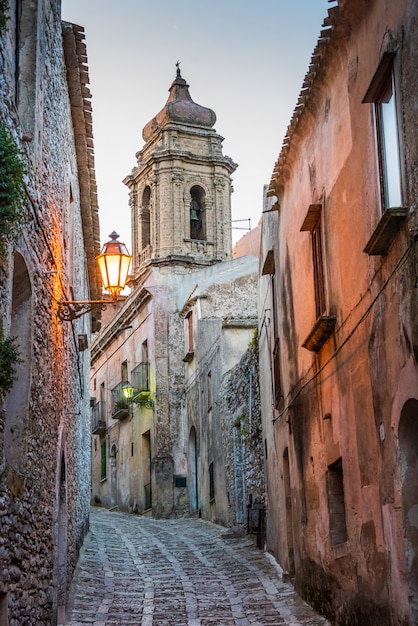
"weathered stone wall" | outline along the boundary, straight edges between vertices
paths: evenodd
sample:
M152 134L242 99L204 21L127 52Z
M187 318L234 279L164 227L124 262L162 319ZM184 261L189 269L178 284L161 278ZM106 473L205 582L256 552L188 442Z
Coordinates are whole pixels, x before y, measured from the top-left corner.
M251 511L251 503L265 506L264 459L264 453L261 426L261 410L259 384L258 342L255 338L237 365L224 375L219 396L220 404L222 444L225 450L225 467L229 506L229 525L241 524L253 526L256 522ZM248 509L250 517L248 521L247 514Z
M414 511L417 507L416 428L418 382L415 344L417 291L415 261L416 234L417 124L416 93L409 87L416 84L417 51L416 46L417 3L409 0L394 3L383 0L369 2L341 0L338 7L331 8L312 60L298 106L293 117L272 178L273 212L263 216L263 252L260 282L260 358L264 361L262 389L263 427L267 453L267 546L276 554L282 566L295 576L295 585L305 598L337 624L415 624L418 618L418 588L415 576L418 547ZM403 216L388 228L397 207L387 207L382 201L378 143L374 120L383 94L379 92L393 76L397 101L395 125L400 139L392 154L399 150ZM320 318L315 306L323 268L324 301ZM323 323L335 320L335 330L325 336ZM274 386L280 391L277 405ZM276 380L271 379L276 361ZM315 245L321 242L321 256Z
M0 303L3 328L18 338L22 363L17 368L17 379L0 412L0 622L16 626L45 626L62 621L66 592L88 524L90 462L88 388L89 351L79 352L78 334L90 334L89 318L60 325L57 316L57 300L74 297L88 299L83 242L93 247L93 240L83 232L79 190L79 173L74 142L70 102L65 76L60 3L56 2L23 4L22 16L17 28L22 38L15 57L16 6L10 2L11 19L0 39L0 123L5 124L22 152L27 171L26 188L26 215L14 256L10 253L0 264ZM15 91L15 69L20 90Z

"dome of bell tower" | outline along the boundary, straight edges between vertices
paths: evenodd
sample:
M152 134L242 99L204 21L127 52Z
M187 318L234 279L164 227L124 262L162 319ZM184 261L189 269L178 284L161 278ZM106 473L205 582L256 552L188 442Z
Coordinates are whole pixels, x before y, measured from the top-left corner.
M208 128L213 127L216 121L216 115L214 111L209 108L201 106L193 101L189 92L189 86L186 81L182 78L180 70L178 63L176 77L170 87L168 100L163 108L151 121L147 123L142 132L143 139L147 142L152 136L156 132L170 122L193 125Z

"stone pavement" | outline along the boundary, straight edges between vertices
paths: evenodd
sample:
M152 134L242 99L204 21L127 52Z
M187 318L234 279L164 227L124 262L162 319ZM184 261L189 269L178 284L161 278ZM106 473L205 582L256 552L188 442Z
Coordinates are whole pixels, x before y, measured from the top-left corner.
M83 546L73 581L67 620L67 626L294 626L328 626L328 622L316 614L298 596L290 583L282 581L281 570L270 555L254 547L254 537L237 538L226 528L196 519L158 520L95 508L91 513L90 531Z

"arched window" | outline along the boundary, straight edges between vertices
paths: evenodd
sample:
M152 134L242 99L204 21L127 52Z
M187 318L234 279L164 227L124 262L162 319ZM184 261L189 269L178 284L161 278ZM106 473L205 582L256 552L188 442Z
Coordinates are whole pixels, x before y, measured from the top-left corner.
M144 190L142 197L142 200L140 212L140 221L141 243L141 249L143 249L150 244L150 212L151 190L148 185Z
M190 203L190 238L197 240L206 240L206 226L205 203L205 191L200 186L196 185L190 189L190 194L191 198Z
M25 443L24 434L25 430L31 382L32 311L32 290L29 275L25 261L19 253L14 254L14 266L12 296L11 336L17 337L17 343L20 354L21 362L15 366L16 378L14 385L6 397L5 450L6 463L18 473L23 473L25 464Z

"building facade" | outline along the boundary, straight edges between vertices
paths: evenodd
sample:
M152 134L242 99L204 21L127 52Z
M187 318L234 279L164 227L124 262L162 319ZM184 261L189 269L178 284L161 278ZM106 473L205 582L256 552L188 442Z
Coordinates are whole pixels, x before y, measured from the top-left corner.
M214 111L194 103L178 67L164 107L143 129L144 146L137 155L137 165L125 180L130 192L133 252L131 292L94 341L92 352L93 456L93 502L141 513L149 511L158 518L200 513L207 518L228 523L231 518L225 483L223 449L213 437L221 419L218 401L224 374L241 360L256 326L256 293L258 260L255 256L231 259L231 176L237 165L222 153L222 139L213 128L216 118Z
M262 257L260 265L260 371L267 488L267 546L293 578L300 594L336 624L416 624L418 618L417 425L418 409L416 252L418 139L417 134L417 41L418 5L412 0L340 1L329 10L271 180L262 223Z
M91 109L83 29L61 21L61 8L59 0L46 3L11 0L0 12L0 114L1 146L0 239L3 247L0 262L0 303L2 378L0 428L0 624L40 625L63 623L67 590L88 525L90 489L89 400L89 340L92 321L89 316L61 324L58 315L59 301L99 299L101 289L95 269L95 256L99 250L99 233L92 144ZM5 367L14 369L14 385L4 384ZM19 219L13 221L13 209L18 193L21 202ZM12 360L5 349L11 341L17 352ZM19 162L24 164L25 174L19 178ZM9 185L10 194L5 197L5 185Z

